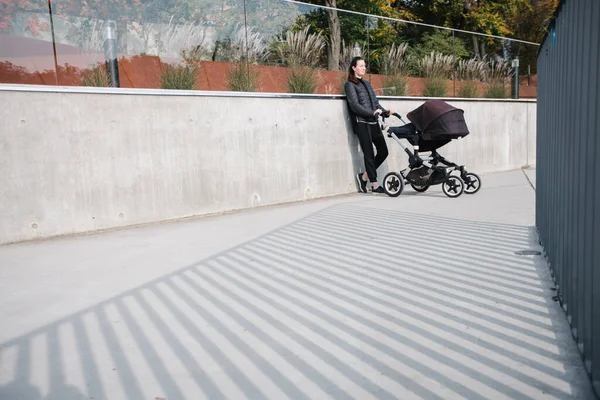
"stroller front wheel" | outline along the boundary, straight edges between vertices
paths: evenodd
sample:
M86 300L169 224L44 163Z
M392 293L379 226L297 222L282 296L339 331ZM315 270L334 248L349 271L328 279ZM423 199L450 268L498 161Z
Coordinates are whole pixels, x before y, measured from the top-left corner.
M467 173L463 176L461 176L466 186L464 192L467 194L474 194L478 192L481 187L481 180L477 174L473 173Z
M383 183L383 187L384 191L387 195L391 197L395 197L399 196L402 192L404 188L404 181L403 177L401 177L399 173L393 172L389 172L384 178Z
M451 175L447 180L442 183L442 190L444 194L448 197L453 198L459 197L464 191L464 186L465 186L463 181L460 177Z

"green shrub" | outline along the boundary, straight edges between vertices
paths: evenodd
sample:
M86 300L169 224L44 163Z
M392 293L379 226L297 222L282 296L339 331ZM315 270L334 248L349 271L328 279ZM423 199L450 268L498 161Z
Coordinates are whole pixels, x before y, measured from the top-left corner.
M292 68L291 72L288 76L287 81L288 93L303 93L310 94L315 93L317 85L317 80L315 72L309 68L296 67L298 68Z
M405 96L407 92L407 79L405 76L398 74L394 75L389 75L384 78L382 82L384 87L383 94L387 96Z
M478 97L478 92L479 92L476 81L470 80L466 80L468 81L464 81L458 91L458 96L464 98L473 98Z
M227 76L227 87L230 91L253 92L258 91L259 83L259 78L256 66L252 64L248 65L245 61L240 61L235 64L233 69L229 70Z
M425 82L425 86L423 92L423 97L445 97L447 93L447 82L446 78L436 77L432 78L427 78Z
M494 82L492 82L488 87L486 93L486 97L489 98L507 98L509 97L507 91L505 87L502 83Z
M92 87L110 87L110 77L106 69L105 65L100 64L95 67L91 69L84 72L82 76L82 85Z
M168 64L161 69L160 80L160 88L163 89L188 90L194 90L196 85L197 68L195 65L187 64L182 65Z
M347 80L347 76L344 75L339 78L339 94L344 95L345 95L345 84Z
M502 60L498 61L491 60L488 62L487 77L487 81L489 85L486 93L486 97L491 98L508 98L509 95L504 84L509 81L513 73L512 68L508 62Z

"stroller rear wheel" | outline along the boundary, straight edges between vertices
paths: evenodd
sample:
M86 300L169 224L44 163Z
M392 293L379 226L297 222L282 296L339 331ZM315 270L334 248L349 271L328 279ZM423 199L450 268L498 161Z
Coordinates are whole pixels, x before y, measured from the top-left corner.
M460 177L451 175L452 176L448 176L448 179L442 183L442 190L445 195L451 198L455 198L460 196L464 191L464 187L465 187L464 183Z
M481 180L477 174L473 173L467 173L463 175L465 176L461 176L465 184L465 187L464 192L467 194L474 194L478 192L481 187Z
M387 195L391 197L395 197L399 196L402 192L404 188L404 180L399 173L393 172L389 172L384 178L383 183L383 187L384 191Z

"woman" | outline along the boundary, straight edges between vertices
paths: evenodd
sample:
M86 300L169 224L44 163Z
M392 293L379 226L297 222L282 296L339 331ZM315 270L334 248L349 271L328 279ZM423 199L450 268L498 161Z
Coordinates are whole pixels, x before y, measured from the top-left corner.
M345 85L345 91L349 107L354 132L358 137L361 148L364 155L365 172L357 174L356 178L361 192L366 193L369 180L372 192L377 193L384 193L383 188L377 184L377 169L388 156L388 149L382 132L378 123L378 115L390 115L391 111L385 110L379 102L369 82L363 79L366 72L365 61L360 57L355 57L351 62L348 73L348 79ZM378 152L375 156L373 149L373 144Z

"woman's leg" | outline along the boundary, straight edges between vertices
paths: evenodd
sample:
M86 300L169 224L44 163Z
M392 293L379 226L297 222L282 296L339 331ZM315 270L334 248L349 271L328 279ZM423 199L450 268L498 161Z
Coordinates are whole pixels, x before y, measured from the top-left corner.
M374 161L374 168L376 169L380 167L387 157L389 153L385 138L382 134L381 136L376 136L372 138L373 144L375 145L377 152Z
M363 123L358 122L356 130L357 129L356 133L358 137L359 141L364 157L365 169L369 179L372 183L377 181L376 169L375 164L375 157L373 147L373 143L371 139L370 125Z

